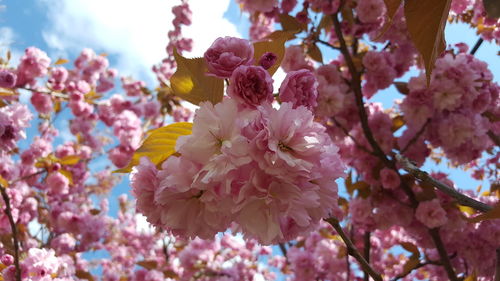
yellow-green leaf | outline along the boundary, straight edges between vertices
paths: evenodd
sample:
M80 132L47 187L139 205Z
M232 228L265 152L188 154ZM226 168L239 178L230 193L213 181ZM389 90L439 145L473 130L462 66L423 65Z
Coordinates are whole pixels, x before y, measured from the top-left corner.
M394 84L396 88L399 92L400 93L404 95L408 95L409 93L408 83L406 82L395 82Z
M359 181L347 187L348 190L347 190L349 194L351 194L356 190L358 190L360 192L365 190L369 190L369 184L363 181Z
M68 179L70 184L73 185L73 181L72 174L70 171L63 169L58 170L59 174L60 173Z
M494 208L487 212L477 216L473 218L467 219L470 222L475 223L486 220L499 219L500 219L500 204L497 204Z
M178 137L191 134L192 127L192 123L184 122L178 122L180 123L175 123L150 131L149 136L144 141L142 145L137 149L128 165L124 168L114 171L118 173L127 173L131 171L133 167L139 164L140 157L148 157L152 163L156 165L160 164L170 156L175 153L175 145Z
M156 261L154 260L145 260L137 262L137 266L138 265L146 269L151 270L156 269L158 265Z
M320 63L323 63L323 59L321 51L317 45L315 44L310 44L312 45L308 46L307 55L314 60Z
M280 14L279 17L280 22L283 30L286 31L291 31L295 33L297 33L304 29L304 25L301 23L294 17L287 14Z
M175 95L183 99L196 105L205 101L209 101L215 104L223 100L224 83L222 79L207 75L207 70L206 63L204 58L198 58L188 59L183 57L174 50L174 55L177 65L177 69L170 79L171 89Z
M419 260L419 258L413 255L412 255L408 261L407 261L403 267L403 271L402 275L406 275L407 274L413 270L414 270L416 266L420 263Z
M474 215L476 213L475 209L474 209L470 207L458 204L457 205L459 210L462 212L466 213L470 215Z
M16 95L16 92L12 90L4 88L0 88L0 96L9 96Z
M89 272L77 269L75 273L75 276L81 279L85 279L89 281L94 281L94 277Z
M430 82L431 73L437 58L445 49L444 30L450 7L451 0L407 0L404 5L404 9L406 21L410 37L423 59L426 71L427 83Z
M497 0L483 0L483 5L488 17L494 19L498 19L500 16L500 2Z
M473 270L471 274L466 277L463 281L477 281L477 275L476 270Z
M394 16L401 4L402 0L384 0L386 6L388 21L388 22L390 25Z
M399 244L407 251L411 253L412 253L413 256L420 257L420 253L417 246L409 242L403 242Z
M58 163L62 165L73 165L77 164L80 160L80 157L76 155L68 155L70 156L66 156L57 160Z
M289 40L290 36L295 33L292 31L284 31L280 33L276 33L276 38L268 38L268 40L256 42L253 44L254 48L254 55L255 63L257 64L264 53L269 52L274 53L277 57L277 61L272 67L267 70L272 75L274 74L280 65L285 53L285 42Z
M59 59L53 64L57 65L60 65L65 64L69 62L69 60L60 58L61 59Z
M318 26L318 28L319 30L324 29L326 33L327 32L331 30L333 26L333 22L331 16L329 15L323 15L323 16Z
M404 118L400 115L398 115L392 119L392 122L391 131L394 132L401 128L405 123Z
M9 187L9 184L7 180L0 175L0 183L1 187L5 188Z

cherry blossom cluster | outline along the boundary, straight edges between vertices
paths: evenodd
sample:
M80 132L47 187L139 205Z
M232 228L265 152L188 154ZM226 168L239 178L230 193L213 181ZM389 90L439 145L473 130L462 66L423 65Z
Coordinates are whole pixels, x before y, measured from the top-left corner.
M172 12L174 15L172 22L174 29L168 32L168 38L169 40L166 49L167 57L163 59L160 64L153 66L152 70L157 76L159 82L164 83L170 79L175 70L176 65L173 55L175 48L180 54L183 51L191 51L193 43L192 39L186 38L182 35L182 27L191 25L192 19L192 14L187 0L182 0L181 4L173 7Z
M407 121L408 130L404 134L414 134L428 123L427 130L423 137L436 147L441 147L449 159L461 164L467 163L480 157L482 153L494 145L491 139L487 135L489 131L497 135L500 131L497 121L491 120L487 116L497 116L500 112L500 107L498 103L500 87L494 82L492 74L488 69L487 64L468 54L461 52L457 54L447 54L436 61L436 66L433 72L430 86L427 88L424 75L410 79L408 86L409 93L402 102L401 107Z
M329 216L335 211L337 198L337 187L334 180L343 175L343 166L337 153L337 148L326 133L325 128L314 120L311 110L316 105L317 83L313 74L308 70L290 71L279 89L280 108L273 107L272 79L264 67L252 65L253 57L253 48L247 40L229 37L217 39L204 55L211 75L223 78L229 78L228 97L214 105L209 102L202 103L195 114L192 134L177 139L176 150L180 155L168 158L158 170L148 159L141 159L141 163L131 175L131 184L138 199L137 209L148 217L148 221L184 237L210 238L236 223L236 229L240 230L248 237L253 237L266 244L290 240L300 234L305 234L317 225L321 218Z

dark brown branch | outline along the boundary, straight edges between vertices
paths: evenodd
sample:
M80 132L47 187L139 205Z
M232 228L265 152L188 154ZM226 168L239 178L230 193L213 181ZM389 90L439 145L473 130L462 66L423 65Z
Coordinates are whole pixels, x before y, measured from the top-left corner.
M500 248L497 248L496 251L496 262L495 279L493 280L497 281L500 281Z
M491 140L495 143L496 146L500 146L500 137L496 135L491 131L488 131L487 134Z
M368 264L370 261L370 245L371 247L370 240L370 232L366 231L364 235L364 249L363 253L364 257ZM364 271L364 281L369 281L369 276L366 271L365 273Z
M340 45L340 50L345 60L352 78L352 82L351 84L355 97L356 104L358 109L358 113L360 117L361 125L364 134L368 142L372 148L375 154L389 167L394 167L394 164L387 158L385 154L376 141L369 127L368 118L364 105L362 92L361 87L361 80L360 75L356 68L352 58L345 40L343 36L340 23L338 19L338 14L331 15L334 26L335 32L339 41Z
M3 199L5 203L5 209L4 211L8 218L11 228L12 232L12 236L14 247L14 263L16 271L15 273L16 279L16 281L21 281L21 271L19 263L19 245L17 229L16 223L14 221L11 208L10 201L9 197L4 186L0 186L0 191L2 195Z
M425 129L430 122L432 120L429 118L415 135L406 145L401 151L401 153L402 153L406 152L408 148L412 145L418 140L425 130Z
M418 269L427 265L433 265L442 266L442 263L428 260L428 261L418 263L415 267L408 271L408 272L400 274L396 276L392 279L392 281L396 281L403 278L407 276L412 272L417 269Z
M287 257L287 250L284 244L285 243L279 243L279 247L284 257Z
M488 205L467 196L459 192L453 188L433 178L426 172L421 170L413 164L406 158L398 154L397 153L396 158L403 168L405 170L413 176L423 182L428 183L435 187L444 193L456 199L459 204L471 207L482 212L486 212L492 209L492 207Z
M324 220L333 226L338 234L339 234L346 245L348 254L352 256L359 262L361 267L364 272L369 274L374 280L379 281L383 280L380 274L374 270L361 254L359 252L354 245L350 239L345 233L342 228L338 220L334 218L329 218Z
M346 128L341 125L335 117L332 116L331 118L335 125L341 129L344 133L347 136L351 139L358 148L369 154L375 155L374 154L374 153L370 151L365 147L358 142L349 132Z
M316 42L320 43L326 46L336 50L340 50L340 48L335 46L334 46L328 42L323 40L317 39Z
M433 229L429 229L429 233L437 249L443 265L447 273L449 280L455 281L459 281L452 266L450 260L443 243L440 236L438 228L431 228Z
M475 54L484 41L483 38L479 38L475 44L470 52L471 55L475 55Z

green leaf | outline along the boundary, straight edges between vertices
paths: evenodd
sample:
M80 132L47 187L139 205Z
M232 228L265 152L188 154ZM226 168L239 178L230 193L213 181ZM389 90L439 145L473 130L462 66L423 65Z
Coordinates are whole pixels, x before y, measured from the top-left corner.
M407 0L404 5L404 11L407 25L410 37L423 59L426 71L427 83L429 84L432 71L435 62L437 58L445 49L444 30L450 7L451 0Z
M193 104L197 105L202 102L209 101L215 104L223 100L224 83L222 79L207 75L207 70L206 63L204 58L198 58L188 59L183 57L174 50L174 55L177 65L177 70L172 76L170 80L171 87L174 94L175 95Z
M256 42L253 44L254 48L254 58L256 65L264 53L269 52L273 52L277 57L277 61L271 68L267 69L271 76L276 72L282 61L285 53L285 42L289 40L293 36L294 32L292 31L283 31L278 33L274 33L273 38L267 38L267 40L263 41Z
M178 137L185 135L190 135L192 132L192 123L184 122L178 122L180 123L175 123L150 131L148 136L134 154L129 164L124 168L114 171L116 173L127 173L131 171L133 167L139 164L140 158L144 157L148 157L154 165L159 165L175 152L175 147Z

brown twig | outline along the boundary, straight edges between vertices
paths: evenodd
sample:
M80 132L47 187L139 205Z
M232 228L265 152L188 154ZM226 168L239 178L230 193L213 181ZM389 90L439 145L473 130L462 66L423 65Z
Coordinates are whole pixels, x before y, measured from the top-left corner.
M328 42L323 40L317 39L316 42L320 43L326 46L336 50L340 50L340 48L335 46L334 46Z
M356 104L358 109L358 113L360 117L361 125L364 134L368 142L372 148L375 154L389 167L394 167L393 163L388 159L383 151L376 141L369 127L368 118L364 105L362 92L361 87L361 79L359 74L355 66L347 45L342 33L341 26L338 18L338 14L331 15L334 26L335 32L339 41L340 45L340 50L345 60L352 78L352 82L351 84L355 97Z
M459 192L453 188L433 178L426 172L421 170L412 163L406 158L396 153L396 158L403 168L405 170L413 176L423 182L428 183L435 187L444 193L456 199L459 204L463 205L468 206L482 212L486 212L492 209L492 207L488 205L467 196Z
M412 145L418 140L425 130L425 129L430 122L432 120L429 118L415 135L406 145L401 151L401 153L402 153L406 152L408 148Z
M442 263L447 273L449 280L455 281L459 281L452 266L450 260L443 243L440 236L438 228L431 228L433 229L429 229L429 233L437 249Z
M475 44L470 52L471 55L474 55L477 51L484 41L484 39L483 38L479 38Z
M370 261L370 245L371 247L370 240L370 232L366 231L364 235L364 249L363 254L368 264ZM365 273L364 271L364 281L369 281L369 276L366 271Z
M496 146L500 146L500 137L496 135L491 131L488 131L487 134L491 140L495 143Z
M369 274L374 280L379 281L383 280L380 274L374 270L361 254L359 252L356 248L353 243L343 230L338 220L334 218L328 218L324 220L333 226L338 234L339 234L346 245L348 254L354 257L359 263L364 272Z
M14 221L11 208L10 201L9 197L6 191L5 187L4 187L0 185L0 191L1 193L6 206L4 211L8 218L11 228L14 247L14 263L16 271L15 273L16 279L16 281L21 281L21 271L19 263L19 245L17 229L16 223Z
M336 118L332 116L331 118L335 125L341 129L344 133L347 136L351 139L358 148L369 154L374 155L374 153L373 152L369 150L361 144L351 135L347 129L340 124Z
M414 267L410 270L406 272L400 274L396 276L392 279L392 281L396 281L403 278L407 276L414 270L418 269L427 265L431 265L442 266L442 263L434 261L426 260L428 261L421 262L419 263Z
M284 244L285 243L279 243L279 247L282 253L285 258L287 257L287 250Z
M497 248L496 251L496 262L495 279L493 280L497 281L500 281L500 248Z

